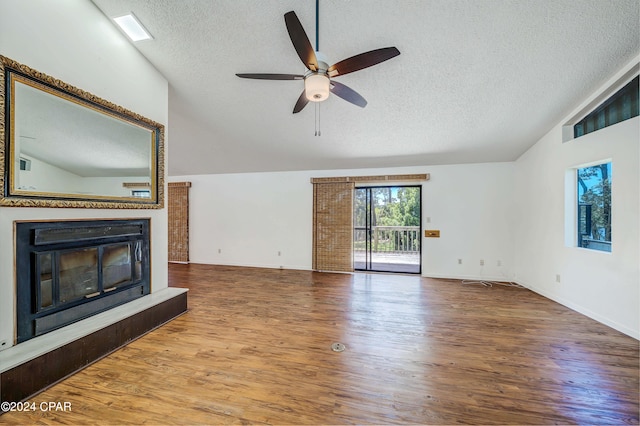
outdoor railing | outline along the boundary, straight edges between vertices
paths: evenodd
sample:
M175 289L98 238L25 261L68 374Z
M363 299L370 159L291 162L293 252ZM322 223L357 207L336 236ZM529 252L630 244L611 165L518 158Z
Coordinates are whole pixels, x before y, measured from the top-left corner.
M420 226L373 226L371 229L371 251L377 253L419 253L420 249ZM367 228L364 227L355 227L354 240L354 251L366 251Z

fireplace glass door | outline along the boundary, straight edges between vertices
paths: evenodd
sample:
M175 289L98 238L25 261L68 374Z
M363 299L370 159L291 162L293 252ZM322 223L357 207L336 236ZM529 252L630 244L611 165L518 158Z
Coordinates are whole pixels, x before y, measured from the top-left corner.
M83 249L61 252L59 255L59 265L60 269L59 276L59 300L61 304L84 298L88 298L100 294L98 290L98 249L95 247Z
M16 224L16 261L18 273L17 286L17 342L23 341L135 299L150 292L149 219L133 219L129 220L112 220L85 222L24 222Z
M118 244L104 247L102 262L103 283L104 291L107 292L114 290L117 286L132 282L132 252L130 244Z
M39 282L39 306L41 310L83 299L87 299L115 290L119 287L139 281L142 277L141 241L137 241L94 247L56 252L36 253Z

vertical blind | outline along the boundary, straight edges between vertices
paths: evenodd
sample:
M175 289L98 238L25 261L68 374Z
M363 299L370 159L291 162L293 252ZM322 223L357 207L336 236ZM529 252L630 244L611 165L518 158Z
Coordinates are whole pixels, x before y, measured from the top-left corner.
M353 206L354 182L337 182L335 183L313 183L314 196L313 215L313 259L312 266L314 270L344 272L353 272Z
M169 262L187 263L189 260L189 194L190 182L173 182L168 184L168 239L169 243L168 252L168 258Z

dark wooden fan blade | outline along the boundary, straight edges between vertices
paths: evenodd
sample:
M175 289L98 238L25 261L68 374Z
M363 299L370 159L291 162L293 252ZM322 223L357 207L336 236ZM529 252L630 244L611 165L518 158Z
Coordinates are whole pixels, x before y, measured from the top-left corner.
M295 12L291 11L284 15L285 23L291 40L298 55L306 67L315 72L318 68L316 56L313 48Z
M328 72L331 77L342 75L360 70L377 64L399 55L400 53L398 49L394 47L387 47L366 52L343 60L329 67Z
M305 77L303 75L285 74L271 74L267 73L249 74L243 73L245 74L236 74L238 77L252 79L276 80L301 80Z
M367 105L367 102L362 96L352 89L345 85L335 81L331 81L331 86L330 91L337 96L353 104L363 108Z
M306 97L305 90L303 90L300 96L297 101L293 111L294 114L299 112L306 106L309 101Z

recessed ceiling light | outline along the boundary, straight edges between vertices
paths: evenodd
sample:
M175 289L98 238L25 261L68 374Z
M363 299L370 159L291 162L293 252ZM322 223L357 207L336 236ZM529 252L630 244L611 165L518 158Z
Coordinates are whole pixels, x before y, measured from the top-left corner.
M135 42L143 40L153 39L153 38L136 17L133 13L129 13L129 14L118 17L112 18L131 40Z

